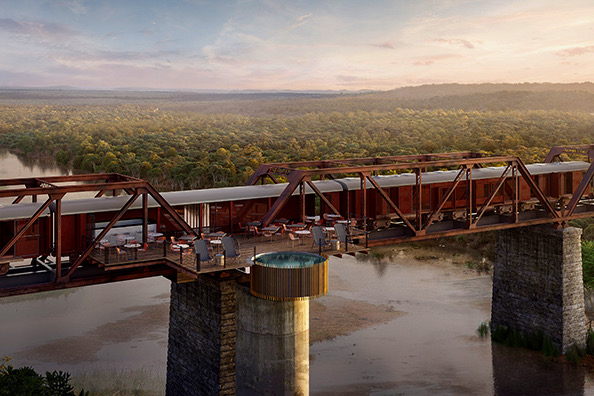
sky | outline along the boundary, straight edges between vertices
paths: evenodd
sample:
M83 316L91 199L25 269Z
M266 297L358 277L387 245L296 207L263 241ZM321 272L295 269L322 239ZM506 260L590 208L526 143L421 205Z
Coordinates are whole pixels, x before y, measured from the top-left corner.
M0 0L0 87L70 86L84 88L135 88L225 90L259 89L268 90L390 90L398 87L446 83L590 82L594 73L594 0L521 0L517 1L427 0L218 0Z

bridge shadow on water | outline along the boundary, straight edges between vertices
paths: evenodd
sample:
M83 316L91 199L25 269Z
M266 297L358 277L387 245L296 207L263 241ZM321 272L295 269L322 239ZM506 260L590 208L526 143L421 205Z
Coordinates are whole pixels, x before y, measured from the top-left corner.
M536 396L553 395L585 395L586 369L578 365L567 362L563 356L554 360L544 357L540 351L529 351L518 348L507 347L493 342L492 349L493 379L494 395L502 396L513 395L532 395Z

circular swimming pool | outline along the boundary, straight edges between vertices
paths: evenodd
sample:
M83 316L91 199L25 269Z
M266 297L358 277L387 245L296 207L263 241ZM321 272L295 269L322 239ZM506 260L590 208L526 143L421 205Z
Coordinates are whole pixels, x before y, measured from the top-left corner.
M250 272L250 288L253 295L266 299L285 301L309 299L325 295L328 291L328 259L322 256L305 252L290 252L283 251L259 254L255 256Z
M290 269L312 267L315 265L320 264L327 260L325 257L313 253L301 252L282 251L280 252L274 252L258 254L254 260L254 264L269 267Z

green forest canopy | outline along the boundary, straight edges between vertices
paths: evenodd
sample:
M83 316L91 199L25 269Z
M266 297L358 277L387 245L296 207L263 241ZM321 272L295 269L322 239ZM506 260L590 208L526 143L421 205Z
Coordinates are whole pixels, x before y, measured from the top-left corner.
M405 95L399 91L358 94L273 94L219 95L171 93L120 93L94 92L74 91L60 94L53 91L0 91L0 127L0 145L27 156L53 157L60 164L88 172L117 172L143 178L165 190L214 187L243 184L260 163L454 151L480 151L490 154L514 154L529 162L541 161L551 146L565 144L590 144L594 139L594 115L584 108L594 103L591 83L543 89L545 85L519 85L505 91L489 88L481 91L479 86L435 86L442 95L431 96L427 87L418 87L421 93ZM445 103L456 104L453 109Z

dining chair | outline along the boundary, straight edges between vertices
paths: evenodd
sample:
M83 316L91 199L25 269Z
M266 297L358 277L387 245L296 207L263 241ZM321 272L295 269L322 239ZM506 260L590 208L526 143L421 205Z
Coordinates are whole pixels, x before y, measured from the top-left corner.
M291 245L291 247L294 247L295 245L295 241L299 241L299 237L292 232L289 232L288 235L288 241L290 241Z

